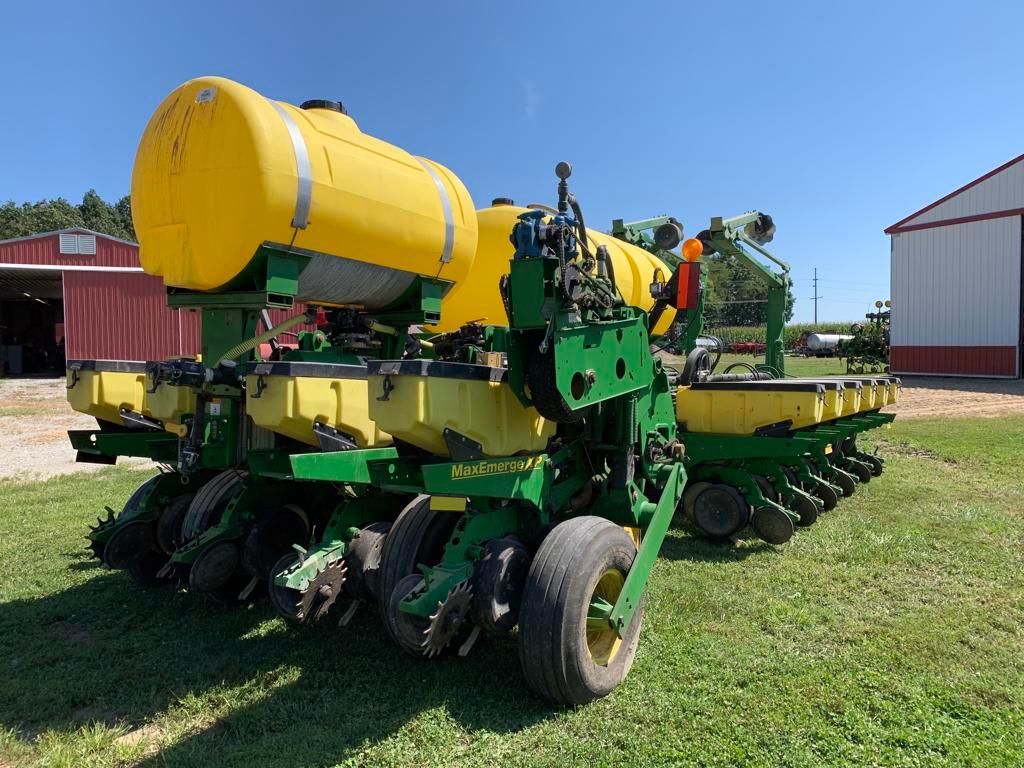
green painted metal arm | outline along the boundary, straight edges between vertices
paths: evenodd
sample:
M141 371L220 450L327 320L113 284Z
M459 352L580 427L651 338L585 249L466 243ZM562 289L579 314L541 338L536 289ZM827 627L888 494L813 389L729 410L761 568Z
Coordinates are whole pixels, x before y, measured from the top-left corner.
M705 242L721 255L733 257L768 288L766 343L766 365L784 375L784 330L788 285L789 264L777 258L762 245L747 236L742 228L762 217L761 212L753 211L732 218L712 217L709 229L709 239ZM754 250L780 267L782 271L778 274L759 262L745 249L744 245Z
M684 261L679 254L659 247L647 232L672 221L670 216L658 216L642 220L631 222L625 222L621 219L613 219L611 234L615 237L643 248L655 254L673 271Z
M69 430L68 434L72 447L84 454L110 457L127 456L148 458L161 462L174 461L177 457L177 449L178 437L167 432L122 430L114 431L95 429L93 430Z
M629 625L638 606L644 589L686 483L686 476L681 463L676 463L671 468L660 498L656 505L652 516L644 532L641 544L617 601L605 618L594 614L604 613L592 604L586 623L596 622L600 627L610 625L621 635Z

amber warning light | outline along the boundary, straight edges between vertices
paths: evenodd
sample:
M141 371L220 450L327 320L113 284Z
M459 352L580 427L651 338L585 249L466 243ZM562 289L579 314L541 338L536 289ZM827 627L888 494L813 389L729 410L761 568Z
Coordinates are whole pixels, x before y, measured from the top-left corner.
M682 254L684 259L689 262L694 262L699 259L703 252L704 246L701 241L695 238L685 240L682 246Z

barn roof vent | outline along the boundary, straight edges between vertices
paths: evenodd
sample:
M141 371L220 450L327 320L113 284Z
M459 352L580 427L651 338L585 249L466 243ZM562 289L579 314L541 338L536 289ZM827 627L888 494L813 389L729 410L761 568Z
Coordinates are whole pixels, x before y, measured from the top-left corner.
M96 236L92 234L61 233L59 236L59 253L67 255L96 255Z

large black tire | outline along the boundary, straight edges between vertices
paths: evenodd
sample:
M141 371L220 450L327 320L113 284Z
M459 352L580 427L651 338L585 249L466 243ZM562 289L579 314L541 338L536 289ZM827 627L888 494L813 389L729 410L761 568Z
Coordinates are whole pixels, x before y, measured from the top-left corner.
M642 617L642 601L620 641L607 647L607 634L587 632L586 613L599 585L610 575L615 579L627 575L637 554L631 538L622 528L603 518L587 516L571 519L558 525L542 542L529 571L521 607L519 627L519 656L526 683L537 695L551 702L566 705L583 704L605 696L621 683L631 668L637 648Z
M407 577L416 573L416 566L420 564L435 565L440 561L446 544L460 516L456 513L430 509L430 496L420 495L404 508L392 526L384 542L378 576L378 607L386 630L390 638L405 651L418 654L419 648L414 649L408 646L408 633L403 632L397 621L392 596L400 582Z

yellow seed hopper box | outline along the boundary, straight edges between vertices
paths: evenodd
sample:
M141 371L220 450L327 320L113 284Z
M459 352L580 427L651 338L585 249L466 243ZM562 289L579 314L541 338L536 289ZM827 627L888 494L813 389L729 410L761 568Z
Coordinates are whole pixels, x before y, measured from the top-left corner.
M100 420L118 425L122 424L121 410L131 411L166 424L179 424L183 416L195 412L196 392L189 388L161 384L155 392L151 392L146 373L146 363L141 361L99 360L69 360L66 365L67 400L74 410L91 415Z
M145 363L141 361L97 360L69 360L66 364L66 382L68 402L75 411L90 415L102 421L121 425L121 413L123 409L149 416L146 406L146 386Z
M839 382L828 384L821 382L782 380L715 382L696 383L678 388L676 402L676 416L681 425L690 432L743 435L763 434L789 431L813 426L834 417L841 391Z
M451 456L449 441L456 441L471 453L478 452L486 456L503 456L544 450L555 433L555 424L546 420L531 406L523 406L506 381L507 372L504 368L481 365L422 360L402 361L369 361L369 397L370 415L379 425L397 439L439 456Z
M256 425L312 446L320 445L317 430L333 430L352 440L359 448L378 447L391 444L391 437L376 424L368 412L367 367L359 364L278 361L252 364L246 376L246 409Z

